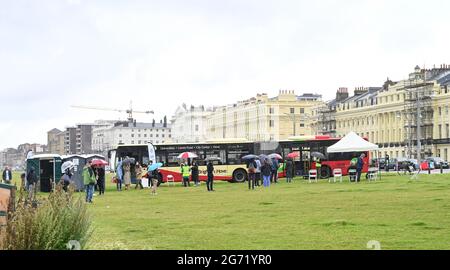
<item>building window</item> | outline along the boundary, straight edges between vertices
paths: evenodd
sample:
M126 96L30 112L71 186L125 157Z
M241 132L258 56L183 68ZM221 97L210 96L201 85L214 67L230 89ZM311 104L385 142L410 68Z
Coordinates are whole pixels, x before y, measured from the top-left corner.
M274 127L274 120L269 120L269 127Z
M450 135L449 124L446 124L446 138L450 138Z
M304 108L300 108L300 113L304 113L304 111L305 113Z
M165 137L165 134L162 134L162 137Z
M305 125L302 123L300 123L300 127L304 127Z
M273 114L274 112L274 108L269 108L269 114Z
M438 129L439 139L442 139L442 125L438 125Z
M134 141L131 141L131 144L134 144Z
M144 137L147 137L147 134L144 134Z
M295 108L290 108L290 113L293 114L295 113Z
M134 137L134 134L131 134L131 137Z
M141 144L141 140L140 141L139 139L138 144Z
M442 108L440 107L438 109L440 117L442 114Z
M150 137L153 137L153 134L150 134Z
M199 131L199 125L195 125L195 131Z
M156 137L159 137L159 134L156 134Z
M119 134L119 137L122 137L122 134Z

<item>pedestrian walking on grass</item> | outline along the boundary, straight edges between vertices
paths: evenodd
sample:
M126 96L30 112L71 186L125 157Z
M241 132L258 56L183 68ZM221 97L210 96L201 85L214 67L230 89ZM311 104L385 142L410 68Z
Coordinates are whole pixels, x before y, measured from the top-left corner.
M294 164L292 160L290 159L289 158L286 162L285 171L286 169L286 179L287 183L291 183L293 178L294 172Z
M193 180L195 186L198 186L199 184L199 169L196 161L193 161L192 164L191 168L190 168L192 176L192 180Z
M256 169L257 165L254 159L249 160L249 161L247 165L248 173L248 188L250 189L254 189L255 187Z
M2 174L2 178L4 183L7 184L11 184L12 178L12 173L9 167L6 166Z
M157 169L154 170L148 173L149 178L151 182L151 194L153 195L157 195L157 188L159 180L159 170Z
M214 175L214 167L212 161L209 161L207 165L207 190L210 191L214 191L213 187Z
M139 163L136 163L135 167L136 179L136 183L135 188L136 190L139 186L141 190L142 188L143 190L142 180L142 176L143 170Z
M264 160L263 166L261 168L261 172L263 179L263 183L264 187L268 187L270 186L270 182L272 173L272 169L271 166L267 160Z
M181 166L181 172L183 180L183 183L184 187L190 186L190 168L187 164L182 163Z
M91 203L92 203L92 200L94 191L94 187L96 183L96 180L95 175L92 168L92 161L90 161L84 166L83 171L83 181L85 186L86 198L86 202Z

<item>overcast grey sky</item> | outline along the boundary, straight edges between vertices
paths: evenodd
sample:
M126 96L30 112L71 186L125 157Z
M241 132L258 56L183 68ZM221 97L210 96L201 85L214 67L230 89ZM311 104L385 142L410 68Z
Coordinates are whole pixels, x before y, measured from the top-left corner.
M125 114L73 109L71 104L126 108L132 99L135 109L154 109L158 120L166 114L170 118L178 105L184 102L188 104L222 105L251 97L260 92L266 92L271 96L277 95L279 89L295 89L297 93L314 92L324 95L325 99L331 99L338 87L380 86L388 76L394 80L404 79L415 65L430 67L444 63L450 64L449 1L442 0L414 1L402 1L324 0L320 1L204 0L125 1L101 0L0 0L0 149L28 142L46 143L46 132L55 127L61 129L73 124L98 119L125 119ZM137 121L150 121L153 117L136 114Z

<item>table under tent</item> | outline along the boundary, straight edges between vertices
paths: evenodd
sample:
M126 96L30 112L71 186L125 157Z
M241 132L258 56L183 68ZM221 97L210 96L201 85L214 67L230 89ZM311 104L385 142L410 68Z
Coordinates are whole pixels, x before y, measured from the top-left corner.
M28 158L26 163L27 173L29 172L32 167L34 168L38 182L39 190L42 192L51 192L56 184L60 181L62 174L61 170L62 160L60 155L54 154L41 154L39 155L35 155Z

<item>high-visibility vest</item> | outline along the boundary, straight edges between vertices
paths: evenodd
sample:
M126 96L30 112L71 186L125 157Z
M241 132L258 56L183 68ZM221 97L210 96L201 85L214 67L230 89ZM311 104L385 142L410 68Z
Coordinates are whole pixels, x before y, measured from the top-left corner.
M185 165L186 166L182 166L182 176L185 177L189 177L190 175L190 170L189 172L190 167Z

